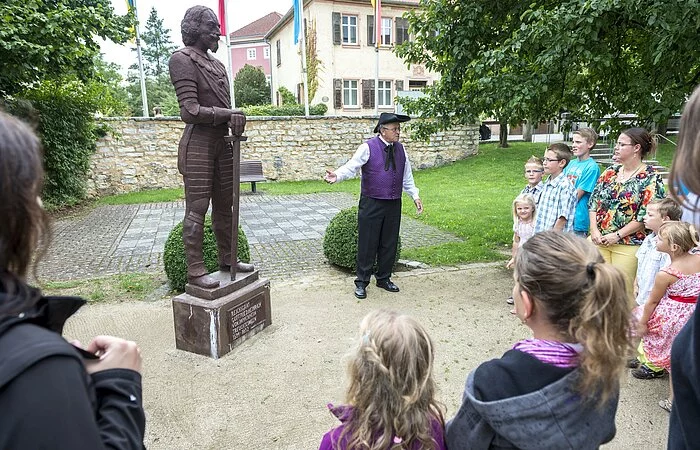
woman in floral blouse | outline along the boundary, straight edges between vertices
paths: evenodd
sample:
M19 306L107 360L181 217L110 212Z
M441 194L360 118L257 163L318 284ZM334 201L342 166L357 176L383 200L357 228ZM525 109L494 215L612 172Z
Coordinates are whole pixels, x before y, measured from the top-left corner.
M591 240L598 248L606 261L621 269L627 276L629 292L631 293L637 267L636 251L646 236L644 229L643 219L646 214L646 207L652 200L665 197L665 187L660 176L651 166L642 161L655 147L655 143L648 131L642 128L630 128L621 133L615 146L613 158L617 163L606 169L600 176L589 201L590 229Z

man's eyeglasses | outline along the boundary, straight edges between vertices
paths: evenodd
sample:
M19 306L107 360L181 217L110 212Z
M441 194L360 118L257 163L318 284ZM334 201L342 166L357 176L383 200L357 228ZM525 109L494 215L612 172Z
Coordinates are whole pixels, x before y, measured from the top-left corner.
M398 126L391 128L387 127L383 127L383 129L388 130L394 132L400 132L401 128L400 126Z
M557 162L561 160L562 159L555 159L544 157L543 160L544 161L548 163L553 162Z
M542 170L525 170L525 173L529 174L534 173L540 173L544 171Z

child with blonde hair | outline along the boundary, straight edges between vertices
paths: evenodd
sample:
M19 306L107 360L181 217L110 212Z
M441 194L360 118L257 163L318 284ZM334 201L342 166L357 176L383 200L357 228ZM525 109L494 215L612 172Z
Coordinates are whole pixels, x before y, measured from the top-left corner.
M530 194L521 194L513 200L513 232L512 257L506 264L506 268L512 268L514 264L515 258L518 250L534 233L534 220L536 212L536 201L534 196ZM514 303L513 297L509 296L506 301L511 305ZM511 314L515 314L515 310L511 309Z
M500 358L483 363L468 376L462 404L456 416L446 425L447 448L461 449L514 448L562 448L595 449L615 436L615 416L619 395L619 381L629 349L629 308L624 275L615 267L606 263L593 244L573 234L549 230L537 233L525 243L516 255L513 292L517 315L532 331L533 337L518 342Z
M522 189L521 194L531 194L534 198L536 204L539 200L539 198L543 185L542 180L544 171L542 159L533 155L525 162L524 174L528 184Z
M653 288L645 305L637 307L633 313L638 320L637 331L642 338L641 347L646 358L655 365L670 372L671 347L675 338L694 312L700 289L700 255L689 253L692 248L698 245L698 234L694 226L684 222L667 222L660 227L658 235L657 250L670 254L671 266L662 268L656 276ZM673 391L671 386L669 398L660 401L659 406L670 412L673 400Z
M342 424L323 435L319 450L352 450L421 449L445 450L444 437L444 421L440 406L435 399L436 386L432 375L434 355L434 345L425 328L414 319L409 316L391 310L377 310L366 315L360 325L360 341L348 365L350 383L346 396L346 404L339 406L327 405Z
M513 235L512 256L505 266L508 268L512 268L514 264L517 251L534 233L534 220L536 213L536 202L534 196L527 194L520 194L514 199L512 207L513 221Z

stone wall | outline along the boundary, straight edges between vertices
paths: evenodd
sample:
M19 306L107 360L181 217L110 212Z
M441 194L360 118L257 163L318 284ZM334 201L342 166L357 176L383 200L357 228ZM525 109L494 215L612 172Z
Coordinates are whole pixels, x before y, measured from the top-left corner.
M370 117L249 117L246 129L248 141L241 144L241 159L262 159L264 175L269 179L282 181L295 180L321 179L327 168L332 170L345 163L352 155L360 143L373 136L371 132L377 119ZM96 153L92 157L87 192L91 196L108 195L150 189L182 187L182 179L177 169L177 148L184 125L179 118L112 118L104 120L114 131L98 141ZM433 135L429 143L411 140L406 130L401 139L408 151L414 170L443 165L475 154L478 149L478 126L465 126L447 132ZM403 129L408 130L411 124L404 124Z

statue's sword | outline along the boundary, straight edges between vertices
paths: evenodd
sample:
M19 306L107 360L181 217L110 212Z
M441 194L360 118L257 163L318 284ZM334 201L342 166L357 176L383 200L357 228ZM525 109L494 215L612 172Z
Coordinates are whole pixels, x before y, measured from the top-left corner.
M231 250L230 271L231 281L235 281L237 268L238 254L238 239L239 217L240 179L240 141L247 141L247 137L242 135L238 136L230 134L229 130L229 135L225 137L225 141L230 145L232 152L233 177L232 202L232 219Z

